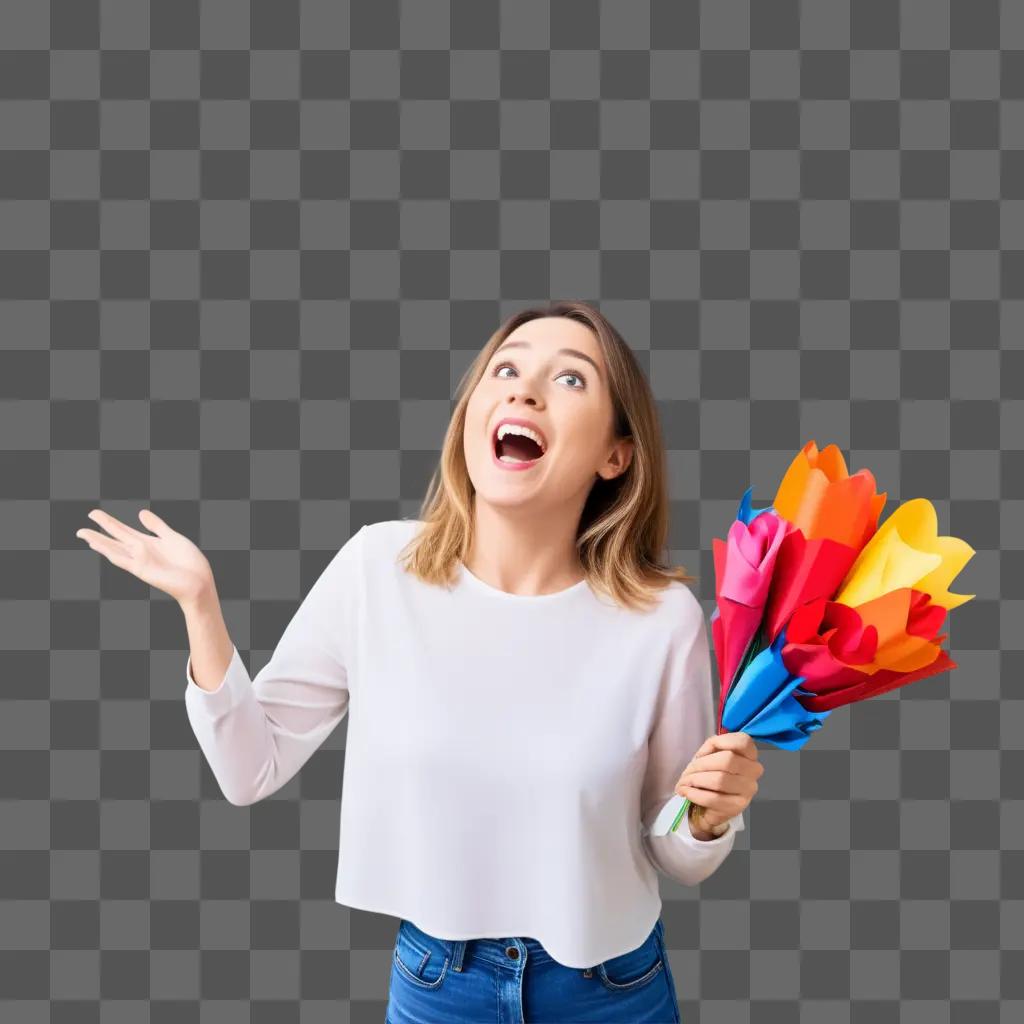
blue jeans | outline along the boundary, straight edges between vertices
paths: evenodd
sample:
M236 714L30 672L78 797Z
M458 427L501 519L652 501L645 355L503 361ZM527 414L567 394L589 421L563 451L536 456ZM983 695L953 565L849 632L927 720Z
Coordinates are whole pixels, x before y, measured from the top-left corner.
M555 961L535 938L520 937L449 940L436 938L402 918L393 951L385 1024L652 1024L679 1024L681 1019L673 979L663 941L663 924L660 918L641 946L586 969L569 967Z

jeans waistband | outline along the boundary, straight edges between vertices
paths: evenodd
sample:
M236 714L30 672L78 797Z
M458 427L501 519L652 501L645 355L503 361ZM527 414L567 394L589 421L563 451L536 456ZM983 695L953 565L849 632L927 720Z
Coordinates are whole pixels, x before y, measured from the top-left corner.
M421 946L424 952L432 950L439 951L450 960L451 969L461 971L468 956L473 956L499 967L520 968L527 963L544 963L555 962L553 958L535 937L513 936L498 938L477 938L465 940L450 940L436 937L424 931L407 919L402 918L399 926L406 938ZM652 930L663 939L663 924L660 917ZM596 968L596 964L581 970L588 975ZM512 948L517 951L515 955L509 955Z
M424 931L407 919L402 919L400 926L406 937L426 950L440 950L450 961L450 969L461 972L465 960L472 956L486 961L494 965L520 969L525 963L537 963L550 962L554 960L537 939L530 937L477 938L465 940L452 940L436 937ZM518 952L511 957L508 951L513 948Z

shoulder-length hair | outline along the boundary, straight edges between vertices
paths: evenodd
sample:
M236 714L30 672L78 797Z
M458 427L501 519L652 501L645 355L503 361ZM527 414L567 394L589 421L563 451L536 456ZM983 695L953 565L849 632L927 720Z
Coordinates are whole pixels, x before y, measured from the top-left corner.
M456 582L459 566L472 547L474 489L464 459L463 436L468 401L497 347L519 326L538 317L562 316L583 324L593 330L603 354L614 409L616 438L633 437L634 451L627 469L613 480L596 479L583 508L576 536L577 551L590 586L628 608L647 608L657 602L658 594L675 579L687 585L697 580L682 567L672 567L664 558L670 521L665 452L655 400L646 377L625 340L602 313L585 302L564 300L525 309L510 316L493 334L465 372L457 389L455 408L445 436L440 457L421 507L422 526L400 552L406 570L425 582L449 587Z

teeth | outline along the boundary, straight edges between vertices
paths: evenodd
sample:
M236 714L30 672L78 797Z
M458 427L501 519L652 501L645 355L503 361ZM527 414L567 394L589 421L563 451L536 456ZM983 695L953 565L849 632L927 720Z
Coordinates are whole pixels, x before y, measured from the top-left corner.
M499 426L496 434L496 438L499 442L508 434L515 434L528 437L535 441L541 449L542 453L546 450L546 445L541 436L535 431L527 427L521 426L517 424L506 423ZM530 461L528 460L512 460L515 461Z

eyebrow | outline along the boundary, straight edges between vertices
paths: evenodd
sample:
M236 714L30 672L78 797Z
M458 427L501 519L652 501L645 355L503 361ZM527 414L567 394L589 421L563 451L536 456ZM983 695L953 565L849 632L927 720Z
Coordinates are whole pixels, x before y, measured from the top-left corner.
M589 356L581 351L570 348L560 348L556 353L567 355L584 360L591 364L600 379L601 376L600 370L594 360ZM494 356L506 348L518 347L531 348L531 344L527 341L523 340L506 341L495 351Z

